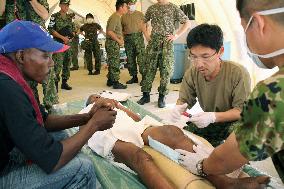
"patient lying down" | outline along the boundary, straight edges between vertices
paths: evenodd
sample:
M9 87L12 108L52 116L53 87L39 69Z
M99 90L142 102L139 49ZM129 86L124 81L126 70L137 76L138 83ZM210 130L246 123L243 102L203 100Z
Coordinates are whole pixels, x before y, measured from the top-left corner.
M97 132L89 139L88 144L90 148L103 157L104 157L111 161L124 164L131 169L136 172L141 179L148 188L161 188L165 189L170 188L175 188L175 186L166 178L153 161L151 155L150 155L141 149L144 145L148 145L148 136L174 149L181 149L193 152L193 146L194 142L184 134L182 130L175 126L171 125L158 125L161 124L151 121L149 126L149 121L145 120L141 120L139 116L126 108L119 103L113 100L103 98L98 95L91 95L87 102L87 107L80 112L84 113L90 110L92 106L91 104L101 101L106 100L114 104L117 110L117 114L116 121L111 129ZM206 179L210 181L216 188L225 189L237 189L244 188L251 189L262 188L262 184L268 183L269 178L263 176L254 178L250 177L246 178L231 178L224 175L218 176L207 176Z

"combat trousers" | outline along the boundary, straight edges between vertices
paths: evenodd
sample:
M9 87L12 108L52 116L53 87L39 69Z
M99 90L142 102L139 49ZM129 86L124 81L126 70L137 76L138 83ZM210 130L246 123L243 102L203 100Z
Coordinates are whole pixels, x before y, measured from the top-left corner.
M108 38L106 40L105 46L107 54L108 69L108 73L107 76L108 80L113 81L118 81L120 78L120 48L119 44L115 41Z
M130 76L136 76L138 72L137 71L137 65L138 63L140 75L143 75L145 68L144 61L143 61L145 53L145 47L143 35L141 32L137 32L139 33L134 33L125 35L124 38L125 44L125 49L127 57L128 69Z
M70 66L72 59L72 51L70 49L62 53L59 53L53 54L53 58L55 65L54 64L54 69L56 77L55 78L55 82L59 82L60 80L60 74L62 70L61 78L62 76L62 80L68 80L70 76Z
M92 53L95 59L95 70L98 71L101 69L101 53L100 46L98 40L90 40L86 45L86 49L84 55L85 63L86 61L88 71L90 72L93 70Z
M174 56L173 46L173 42L171 42L167 41L166 37L161 35L153 34L146 49L146 53L144 62L145 66L145 74L142 78L141 86L142 84L141 91L144 92L151 92L152 84L155 78L156 73L158 68L159 68L160 74L160 85L158 89L159 94L166 95L169 91L168 86L170 82L170 78L173 72Z

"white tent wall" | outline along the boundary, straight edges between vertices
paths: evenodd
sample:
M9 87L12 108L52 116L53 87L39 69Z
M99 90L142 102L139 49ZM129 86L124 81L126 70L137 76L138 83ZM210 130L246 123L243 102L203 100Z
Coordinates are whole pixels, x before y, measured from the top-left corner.
M259 69L251 63L251 59L247 56L245 47L244 42L244 33L242 28L240 24L240 20L239 15L236 9L236 0L170 0L173 4L180 5L190 3L195 3L196 13L196 22L199 24L204 23L215 24L219 25L222 29L224 33L224 41L231 41L231 60L239 63L243 65L247 68L251 75L252 81L253 86L259 81L267 77L275 72L277 70L263 70ZM115 4L116 0L71 0L70 9L74 11L75 13L84 17L87 13L91 13L95 15L96 19L102 26L105 31L106 23L109 17L115 10ZM138 4L137 9L142 10L144 13L150 5L154 4L157 0L138 0ZM51 8L54 4L58 4L58 0L48 0ZM53 12L59 11L58 5Z

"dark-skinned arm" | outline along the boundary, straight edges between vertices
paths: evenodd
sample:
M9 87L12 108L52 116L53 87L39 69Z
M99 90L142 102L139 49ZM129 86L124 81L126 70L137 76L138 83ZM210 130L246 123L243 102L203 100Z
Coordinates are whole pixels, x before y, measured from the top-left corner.
M205 173L211 175L218 175L231 173L233 171L239 168L245 164L249 161L240 153L238 144L234 133L232 133L226 140L224 143L215 148L211 155L206 159L204 160L203 167Z
M74 127L84 125L90 120L91 116L90 114L86 113L84 114L66 115L48 115L47 119L45 122L45 127L47 131L58 131Z
M76 155L87 142L90 137L97 131L105 130L111 128L115 120L116 112L117 111L111 110L108 108L99 108L85 126L83 127L74 135L73 136L61 141L63 148L60 158L57 163L53 170L54 171L58 170L76 156Z

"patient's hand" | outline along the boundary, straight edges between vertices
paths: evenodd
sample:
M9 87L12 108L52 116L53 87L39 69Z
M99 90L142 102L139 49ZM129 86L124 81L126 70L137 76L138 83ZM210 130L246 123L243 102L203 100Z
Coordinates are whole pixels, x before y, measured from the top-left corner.
M94 112L94 113L89 121L94 126L95 130L96 131L100 131L108 129L112 127L115 121L117 112L112 109L110 109L106 107L102 107L98 109Z
M117 101L111 99L103 98L99 98L93 106L91 110L89 112L90 117L92 117L97 110L101 108L106 108L110 110L113 110L117 105Z

